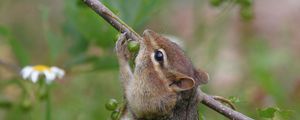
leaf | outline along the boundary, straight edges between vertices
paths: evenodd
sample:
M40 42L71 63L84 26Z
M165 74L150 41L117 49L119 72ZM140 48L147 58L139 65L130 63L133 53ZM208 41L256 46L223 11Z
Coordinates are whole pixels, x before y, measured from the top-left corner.
M82 55L78 55L74 57L65 63L64 67L66 68L70 68L77 65L82 64L83 64L95 61L98 59L96 56L88 56L84 54L80 54Z
M228 99L233 103L239 103L240 101L240 99L239 98L234 96L230 96Z
M64 34L66 34L69 38L70 36L70 41L67 42L71 44L69 48L68 49L69 53L73 56L77 56L87 51L88 47L90 43L87 39L85 39L81 33L76 29L75 24L74 22L66 22L65 24L64 22L63 28Z
M114 69L118 68L118 62L115 56L102 56L97 59L98 60L93 61L93 70L103 70Z
M275 111L276 113L279 109L278 108L270 107L269 108L261 109L257 109L259 116L263 118L274 118L275 114Z
M114 41L117 31L102 18L93 11L91 9L87 9L78 4L78 1L74 3L74 0L66 0L65 2L66 8L65 6L66 16L66 22L68 25L70 22L73 26L73 30L78 32L88 43L95 43L103 49L111 49L114 45ZM148 15L154 11L157 11L157 8L153 9L159 5L159 0L143 0L139 1L133 0L103 0L102 2L110 9L115 13L120 13L119 17L134 28L135 30L138 25L141 29L147 19L149 19ZM76 34L69 34L73 36L76 36ZM79 4L83 4L82 1Z
M205 116L203 114L199 114L199 120L206 120Z
M142 0L142 2L140 4L139 10L137 10L138 12L135 16L135 21L133 22L134 26L134 28L138 29L138 30L142 28L143 26L147 21L148 20L152 17L153 13L157 12L165 2L166 1L156 0Z
M295 112L296 111L290 110L279 110L279 113L282 118L287 119L285 120L291 119L291 118Z
M49 7L42 5L39 6L39 7L42 20L44 23L48 23L47 22L49 18Z
M82 37L90 42L96 43L100 47L105 49L112 48L114 45L113 39L117 32L117 31L102 18L90 9L88 9L80 7L73 2L73 0L67 0L66 3L66 23L71 22L71 23L74 27L72 28L79 32ZM75 36L77 36L74 34L70 34Z
M26 50L22 45L20 42L15 39L10 39L9 42L11 48L13 53L14 53L14 55L21 66L23 66L28 65L29 61L29 55Z
M281 103L283 103L285 98L286 98L284 92L286 92L286 91L281 84L283 84L278 80L274 74L272 69L274 65L272 65L272 61L274 61L272 51L270 51L270 47L265 41L267 40L254 38L248 41L250 42L246 44L252 47L247 48L249 49L248 57L250 68L251 74L250 72L252 79L253 79L262 86L262 88L270 94L275 98L276 102Z
M0 108L8 108L12 106L12 103L9 99L2 95L0 95Z
M5 37L9 36L9 30L5 27L0 25L0 35Z
M81 54L71 59L65 63L64 68L69 69L77 65L84 64L92 64L92 68L89 70L87 71L107 70L116 69L118 68L118 62L115 56L111 55L97 56L89 56L85 54Z
M50 31L48 31L47 34L47 44L49 48L50 55L50 59L51 63L55 62L55 61L61 52L63 48L63 39L59 37L59 36L55 34Z

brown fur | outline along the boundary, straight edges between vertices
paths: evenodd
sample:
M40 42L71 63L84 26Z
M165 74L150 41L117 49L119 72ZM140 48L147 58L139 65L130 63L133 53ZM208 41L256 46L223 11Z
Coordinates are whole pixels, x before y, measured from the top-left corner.
M116 50L119 60L121 76L125 92L124 96L127 102L125 114L121 118L125 120L127 118L135 120L197 120L198 118L197 106L198 102L197 97L197 88L200 84L205 83L208 77L201 71L196 70L189 59L184 54L184 53L178 45L170 41L164 37L150 30L146 30L143 34L143 39L139 41L140 43L140 49L135 61L134 71L130 70L128 62L130 54L126 48L127 47L125 38L121 36L116 45ZM153 58L154 50L161 50L164 54L164 59L163 63L159 63Z

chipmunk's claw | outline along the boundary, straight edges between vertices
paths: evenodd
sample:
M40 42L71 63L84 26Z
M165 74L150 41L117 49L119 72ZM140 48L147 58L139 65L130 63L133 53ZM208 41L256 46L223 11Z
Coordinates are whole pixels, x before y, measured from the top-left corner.
M213 98L214 99L222 103L224 103L231 107L233 110L236 110L236 108L234 104L229 100L223 97L219 96L212 96Z
M127 48L127 44L128 44L126 37L126 33L127 35L126 31L125 33L122 33L120 34L118 39L116 43L115 50L119 59L125 59L123 60L128 61L130 54Z

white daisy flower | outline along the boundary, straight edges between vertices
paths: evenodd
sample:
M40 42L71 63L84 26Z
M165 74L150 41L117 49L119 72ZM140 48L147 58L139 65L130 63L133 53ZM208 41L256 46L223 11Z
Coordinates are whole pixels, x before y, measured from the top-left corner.
M27 66L22 69L20 73L23 79L29 79L33 82L35 83L39 80L39 76L42 75L46 76L45 77L45 79L48 84L50 83L57 78L61 79L64 76L65 72L64 70L54 66L53 67L49 67L44 65L37 65L35 66Z

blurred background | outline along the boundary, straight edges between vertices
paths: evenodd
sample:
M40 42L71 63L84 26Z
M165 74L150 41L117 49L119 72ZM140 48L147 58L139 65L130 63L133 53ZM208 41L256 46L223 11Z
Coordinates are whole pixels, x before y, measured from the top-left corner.
M185 50L197 68L201 68L210 74L209 84L202 86L203 91L210 94L223 96L233 101L239 111L255 119L292 120L300 119L300 114L296 114L300 109L300 52L300 0L192 0L100 0L138 32L142 33L144 29L151 29L157 32L182 40ZM0 59L4 62L22 67L29 65L42 64L52 66L58 66L66 70L66 76L52 85L52 119L57 120L109 120L111 112L105 109L105 104L110 98L114 98L122 102L122 91L118 75L118 63L113 49L118 33L110 25L97 15L80 0L0 0ZM43 103L32 97L26 97L22 84L34 87L34 84L21 79L17 73L1 65L0 70L0 120L42 120L45 113ZM202 105L199 106L200 119L215 120L227 120L223 116ZM31 93L37 92L32 89Z

